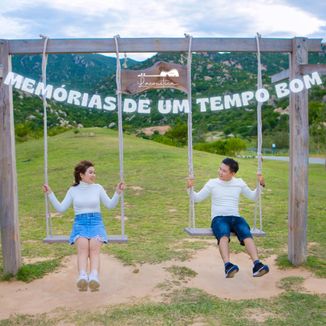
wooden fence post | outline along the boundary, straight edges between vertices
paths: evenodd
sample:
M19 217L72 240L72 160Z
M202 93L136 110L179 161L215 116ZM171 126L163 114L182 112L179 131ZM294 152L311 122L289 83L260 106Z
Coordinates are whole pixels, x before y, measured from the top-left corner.
M2 66L3 78L0 78L0 217L1 239L4 273L16 274L21 264L21 256L19 230L18 215L17 177L16 173L15 138L14 131L13 108L12 97L12 88L4 84L3 82L8 72L11 71L11 57L9 54L9 47L7 41L0 40L0 66Z
M307 241L306 237L307 221L308 191L309 128L308 119L308 91L305 89L296 93L291 90L290 101L290 151L289 174L289 196L288 219L289 228L288 239L288 259L294 265L300 265L306 261L307 253ZM308 64L308 50L305 38L293 38L293 48L290 63L290 82L294 79L302 79L300 71L300 64Z

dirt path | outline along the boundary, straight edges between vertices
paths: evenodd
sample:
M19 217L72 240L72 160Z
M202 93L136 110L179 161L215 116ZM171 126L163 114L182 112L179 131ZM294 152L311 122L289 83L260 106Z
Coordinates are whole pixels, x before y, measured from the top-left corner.
M283 271L276 269L273 256L265 261L270 265L271 272L262 278L253 278L251 274L251 262L246 254L242 253L232 256L232 260L240 266L240 272L232 279L224 279L223 264L219 257L215 246L211 246L205 249L200 250L189 260L184 262L176 261L171 261L156 265L146 264L139 266L125 266L111 255L101 255L101 290L97 292L78 292L75 287L76 271L76 256L67 257L62 267L58 272L49 274L42 279L36 280L30 283L25 283L17 281L5 282L0 282L0 319L8 318L12 314L36 314L50 312L57 308L63 308L76 310L85 308L92 309L108 305L137 302L139 300L146 300L158 301L162 300L162 295L168 290L161 284L169 284L175 287L181 286L198 288L218 297L237 300L242 299L267 298L279 295L282 291L277 285L282 278L290 276L302 276L305 280L303 284L305 291L313 293L326 293L326 284L325 279L314 278L308 271L299 268ZM175 276L165 268L173 266L186 267L198 273L195 277L190 278L188 282L179 282L179 286L172 282Z

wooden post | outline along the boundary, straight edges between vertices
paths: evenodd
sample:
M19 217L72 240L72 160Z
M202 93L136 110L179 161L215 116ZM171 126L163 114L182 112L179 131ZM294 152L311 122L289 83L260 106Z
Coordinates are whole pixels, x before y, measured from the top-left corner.
M21 256L19 230L18 215L17 180L16 171L15 140L13 115L12 88L3 83L5 77L11 69L11 56L9 56L9 49L8 42L0 40L0 66L2 66L3 78L0 78L0 216L1 238L3 261L4 273L16 274L21 264Z
M290 99L290 151L289 174L289 197L288 220L289 227L288 240L288 259L294 265L300 265L306 261L307 251L307 241L306 237L307 219L308 193L308 158L309 135L308 112L308 93L306 89L297 93L291 92ZM293 48L290 63L290 81L294 79L302 79L300 72L300 64L308 64L308 50L305 38L293 38Z

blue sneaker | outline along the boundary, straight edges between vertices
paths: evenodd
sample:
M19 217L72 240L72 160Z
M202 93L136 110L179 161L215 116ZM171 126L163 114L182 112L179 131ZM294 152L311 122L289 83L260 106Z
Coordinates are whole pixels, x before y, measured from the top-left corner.
M235 274L239 271L239 267L238 266L231 263L230 263L226 265L225 270L225 277L228 278L233 278Z
M260 262L256 264L255 264L253 268L253 277L260 277L268 273L269 272L269 268L268 266L263 264Z

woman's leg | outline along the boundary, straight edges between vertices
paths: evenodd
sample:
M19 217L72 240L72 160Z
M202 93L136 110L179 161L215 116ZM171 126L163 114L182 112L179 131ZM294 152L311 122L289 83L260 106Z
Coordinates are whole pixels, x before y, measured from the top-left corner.
M77 264L79 273L85 272L86 273L87 272L87 268L89 252L89 241L87 238L83 238L81 237L76 240L77 250Z
M76 284L79 291L87 291L88 284L87 267L89 251L89 240L85 238L79 238L76 240L77 250L77 264L79 273L79 277Z
M100 263L100 251L102 244L103 243L93 237L91 240L90 238L90 247L89 251L90 263L90 270L91 272L96 271L98 272L99 271Z
M100 286L100 283L98 277L98 273L100 265L100 250L102 243L96 239L91 239L90 242L90 271L91 271L89 275L89 288L93 291L98 291Z

